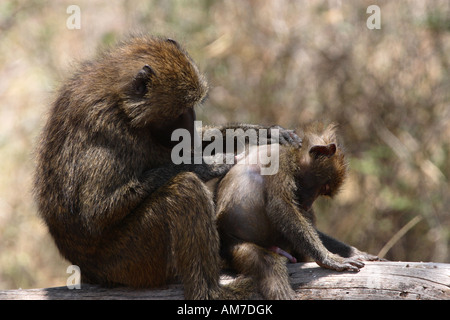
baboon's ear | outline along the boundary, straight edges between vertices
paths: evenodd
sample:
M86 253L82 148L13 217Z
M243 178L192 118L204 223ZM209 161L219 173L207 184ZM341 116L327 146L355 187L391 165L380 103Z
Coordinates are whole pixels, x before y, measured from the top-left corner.
M336 152L337 149L336 144L332 143L334 144L324 145L316 145L310 148L309 152L312 157L317 158L321 156L329 157L333 156Z
M133 80L133 88L135 93L139 95L144 95L148 90L147 85L151 78L156 75L155 71L148 65L144 65L139 71L136 75Z

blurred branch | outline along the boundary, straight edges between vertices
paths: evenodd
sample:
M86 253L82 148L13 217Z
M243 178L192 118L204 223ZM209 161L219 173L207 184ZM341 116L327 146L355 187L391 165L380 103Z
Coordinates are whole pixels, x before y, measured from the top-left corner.
M385 142L398 157L402 160L406 161L410 156L410 152L405 146L384 124L384 123L380 120L374 122L374 127L377 134L381 140Z
M374 122L374 126L377 134L391 149L402 161L414 161L411 150L395 135L385 126L383 122L379 120ZM445 176L443 172L429 159L424 159L422 152L416 162L418 162L418 166L425 175L436 185L440 184L440 180L445 180Z
M384 258L386 254L403 236L418 223L423 219L423 217L418 215L419 216L416 216L411 220L396 233L383 247L379 252L377 255L381 258Z

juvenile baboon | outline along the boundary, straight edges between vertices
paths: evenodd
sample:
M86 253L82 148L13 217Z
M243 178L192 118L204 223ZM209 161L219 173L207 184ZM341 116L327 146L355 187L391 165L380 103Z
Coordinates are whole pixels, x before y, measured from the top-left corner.
M185 164L175 165L171 160L171 134L175 129L184 128L194 135L195 107L205 98L208 88L206 80L185 50L175 40L146 36L134 36L75 69L61 87L52 106L37 152L37 166L35 176L35 192L40 215L44 220L61 254L72 263L80 267L83 281L107 285L124 285L136 287L155 287L166 284L179 277L184 285L185 297L189 299L246 297L242 283L236 284L240 289L219 286L219 271L220 267L219 242L212 195L203 182L224 175L232 165L218 163ZM289 143L299 139L290 130L281 130L281 136ZM258 129L263 127L247 125L237 125L230 128Z
M265 298L274 299L289 299L293 296L283 255L293 262L302 261L309 257L323 267L340 271L344 270L357 271L365 265L360 260L376 260L377 257L367 254L334 239L315 229L315 219L312 205L316 198L321 195L332 197L337 193L345 178L347 166L342 149L337 142L334 124L324 128L320 124L307 129L302 137L302 149L291 146L279 146L279 164L278 173L271 175L261 175L262 166L256 160L259 154L271 152L271 146L261 146L253 149L248 156L240 160L227 174L219 184L217 194L217 206L219 233L222 240L222 254L236 271L253 277L259 285L260 291Z

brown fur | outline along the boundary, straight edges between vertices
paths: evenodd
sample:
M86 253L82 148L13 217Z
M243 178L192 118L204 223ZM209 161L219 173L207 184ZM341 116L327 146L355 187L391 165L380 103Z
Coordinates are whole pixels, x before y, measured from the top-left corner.
M300 261L304 261L308 257L312 258L321 266L341 271L346 270L356 271L365 265L359 259L377 259L376 257L363 253L316 230L314 213L311 207L317 196L334 196L344 182L347 166L342 148L338 143L334 124L325 128L321 125L315 125L306 129L303 134L303 145L301 149L291 146L280 146L279 163L279 172L273 175L261 175L259 165L238 164L230 170L218 187L217 200L218 224L222 242L222 252L232 267L240 273L253 276L259 285L260 291L266 299L286 299L294 297L290 286L284 258L268 249L273 246L289 251ZM266 152L262 146L252 152ZM246 159L240 161L245 164Z
M223 164L175 165L171 162L170 135L175 128L184 128L193 133L194 108L206 95L208 87L205 79L184 49L173 40L146 36L135 36L92 60L82 63L62 85L53 104L39 144L35 177L35 192L39 211L62 255L72 263L80 267L83 281L108 285L126 285L136 287L155 287L171 282L179 277L184 285L186 298L246 298L251 291L251 283L245 280L236 284L236 288L219 286L220 259L218 235L212 195L203 182L224 175L231 166Z

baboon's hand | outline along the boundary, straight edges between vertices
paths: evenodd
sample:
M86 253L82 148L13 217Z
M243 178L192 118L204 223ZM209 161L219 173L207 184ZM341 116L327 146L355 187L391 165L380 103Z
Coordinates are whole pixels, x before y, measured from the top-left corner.
M322 261L316 261L316 263L325 268L332 269L338 271L353 271L357 272L360 268L364 267L364 263L360 261L353 258L344 258L334 254L329 253Z
M269 127L269 132L270 138L271 143L279 143L282 145L291 145L295 146L299 148L302 146L302 138L298 137L294 130L286 129L280 126L276 125ZM270 129L278 129L279 131L279 141L275 141L276 137L271 136L271 131Z

